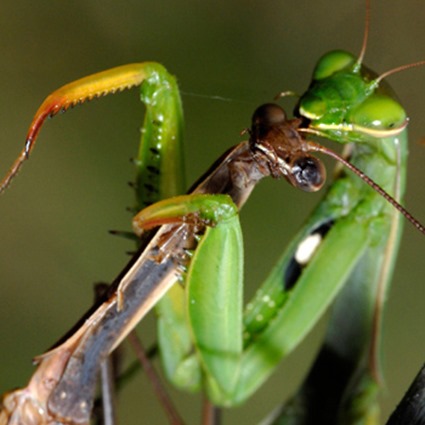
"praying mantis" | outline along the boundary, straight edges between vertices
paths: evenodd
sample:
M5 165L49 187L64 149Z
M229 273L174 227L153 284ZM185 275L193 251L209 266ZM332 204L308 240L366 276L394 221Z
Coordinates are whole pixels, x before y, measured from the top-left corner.
M246 127L246 120L244 124ZM248 114L247 116L249 116Z

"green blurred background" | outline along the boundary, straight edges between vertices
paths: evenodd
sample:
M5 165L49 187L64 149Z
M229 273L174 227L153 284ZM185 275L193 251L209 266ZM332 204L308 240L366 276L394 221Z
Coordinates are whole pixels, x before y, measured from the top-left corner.
M364 1L352 1L190 1L152 0L119 2L111 0L35 1L2 0L0 7L0 81L1 173L5 172L21 148L31 117L46 95L63 84L96 71L131 62L153 60L161 62L177 76L183 93L186 124L188 183L194 180L227 148L240 140L239 132L249 125L253 109L283 90L305 91L317 58L329 49L344 48L356 53L360 49L364 25ZM1 236L0 274L1 288L0 331L0 392L26 383L33 369L29 359L47 349L72 325L92 302L92 282L112 280L126 263L131 243L108 235L107 229L128 229L131 216L125 207L133 205L132 193L126 182L133 179L133 169L129 161L136 151L143 110L134 91L96 101L50 121L42 131L38 147L9 191L0 198ZM423 257L425 239L407 224L385 321L385 353L386 389L383 399L385 417L392 409L425 359ZM246 277L249 295L322 195L299 193L284 182L265 182L259 186L242 215L246 248ZM372 5L371 33L365 62L378 72L425 58L424 0L375 0ZM389 80L410 114L411 153L406 204L413 213L424 220L425 195L423 191L425 151L419 143L425 134L423 115L425 108L425 68L394 75ZM297 387L319 343L323 330L323 323L279 369L269 382L247 405L226 414L226 422L255 423ZM122 424L166 423L142 378L136 378L121 396ZM198 423L199 399L181 395L178 400L189 423ZM140 327L140 333L152 338L149 322ZM222 96L232 101L216 101L210 96Z

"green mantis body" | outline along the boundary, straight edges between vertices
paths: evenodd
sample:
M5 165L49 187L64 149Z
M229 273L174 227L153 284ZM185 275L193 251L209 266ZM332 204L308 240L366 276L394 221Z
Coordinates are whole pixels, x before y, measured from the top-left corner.
M331 242L329 242L333 247L337 252L340 248L340 245L338 245L337 237L334 238L332 245ZM364 246L360 244L364 244L367 238L364 235L358 234L359 239L358 243L362 246ZM329 218L329 214L327 211L324 215L323 210L319 213L321 218L325 216ZM355 190L361 190L359 191L366 190L362 184L361 184L358 189L352 189ZM348 245L347 241L343 240L340 243L344 246ZM298 330L294 326L293 330L294 334L299 334ZM311 316L312 324L316 321L315 317ZM341 264L342 268L347 269L348 265ZM344 229L349 229L348 224L344 224ZM317 219L313 218L311 223L315 222ZM352 247L354 250L356 248L353 242ZM378 203L383 204L383 201L380 200ZM310 224L310 228L315 226L313 224ZM318 274L318 268L314 273L316 276L316 271ZM324 293L326 291L321 287ZM333 258L329 255L330 260ZM337 271L335 268L335 274ZM294 344L296 342L291 342ZM291 341L295 341L294 339ZM301 336L298 337L301 338ZM391 215L392 217L392 212Z

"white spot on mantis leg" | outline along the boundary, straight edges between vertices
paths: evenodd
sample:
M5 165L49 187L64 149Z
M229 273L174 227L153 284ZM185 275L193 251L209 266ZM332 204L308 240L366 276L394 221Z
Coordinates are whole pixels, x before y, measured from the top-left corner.
M283 287L285 291L290 291L297 282L304 267L306 267L308 263L316 252L320 244L325 236L330 230L334 224L334 220L330 220L323 223L311 231L310 235L306 236L304 240L299 244L293 257L288 263L283 275Z
M306 265L309 262L316 251L322 240L322 236L318 233L313 233L307 237L299 244L294 256L295 260L302 266Z

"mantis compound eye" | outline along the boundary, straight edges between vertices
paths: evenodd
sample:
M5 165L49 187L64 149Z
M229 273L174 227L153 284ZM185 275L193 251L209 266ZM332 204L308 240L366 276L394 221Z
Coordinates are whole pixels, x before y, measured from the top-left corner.
M334 50L323 55L316 65L313 75L313 80L322 80L340 71L348 69L354 66L357 60L353 55L347 52L340 50Z
M291 168L292 174L288 175L288 179L293 186L307 192L314 192L320 190L324 183L326 178L326 171L322 162L317 158L310 156L305 156L295 159Z
M374 94L367 99L358 106L352 110L348 117L349 121L353 123L354 128L361 133L374 135L377 137L392 133L397 134L407 125L406 113L400 104L395 100L387 96L378 94Z

